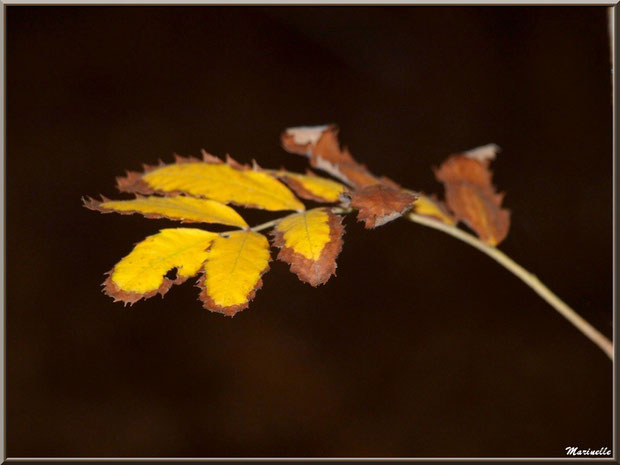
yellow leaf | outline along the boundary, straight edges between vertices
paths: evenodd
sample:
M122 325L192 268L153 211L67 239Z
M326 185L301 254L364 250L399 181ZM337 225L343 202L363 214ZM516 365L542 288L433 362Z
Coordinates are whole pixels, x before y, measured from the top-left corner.
M453 225L457 222L442 208L441 204L427 196L420 194L419 195L413 206L414 212L421 215L428 216L448 224Z
M211 243L218 235L214 233L198 229L188 228L178 228L174 229L163 229L159 233L149 237L136 245L130 254L125 257L109 272L109 276L104 283L104 292L115 299L132 304L142 298L149 298L159 293L163 296L173 284L178 284L197 274L202 264L207 257L207 249ZM177 278L173 281L165 277L166 273L174 268L177 268Z
M319 208L292 215L280 221L273 231L274 245L281 248L278 255L279 259L291 264L291 271L298 275L299 279L314 286L327 282L331 275L335 274L336 264L335 260L342 247L342 235L344 231L340 218L324 208Z
M118 180L118 186L121 191L148 194L156 192L165 194L170 193L187 193L194 196L207 198L224 203L232 203L248 207L253 207L272 211L287 210L304 211L305 207L286 186L266 173L244 167L236 163L224 163L210 155L209 162L202 162L196 159L187 159L177 158L182 162L156 167L147 167L147 172L143 174L134 172Z
M101 202L91 199L84 200L84 204L88 208L106 213L113 212L124 214L140 213L149 218L161 218L176 219L188 222L216 223L244 228L249 227L244 219L232 208L222 203L211 200L182 196L164 197L148 196L150 197L139 197L135 199L114 201L107 199Z
M278 171L277 175L284 180L297 195L303 198L319 202L330 203L338 202L340 195L346 190L345 186L333 180L317 176L313 174L304 175L285 171Z
M268 263L270 259L269 243L264 235L251 231L232 232L228 237L219 237L214 240L208 254L204 268L205 272L198 285L202 288L200 298L208 310L222 313L231 316L248 307L250 301L262 284L261 276L269 269Z
M328 222L328 212L324 209L313 209L301 214L292 215L280 221L275 230L283 233L284 243L285 246L293 249L298 253L311 260L315 261L319 259L321 252L326 244L330 241L330 228Z

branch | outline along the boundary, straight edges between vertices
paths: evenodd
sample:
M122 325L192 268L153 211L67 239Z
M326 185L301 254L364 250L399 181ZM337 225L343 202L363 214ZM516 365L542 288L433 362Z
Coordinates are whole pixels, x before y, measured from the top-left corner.
M406 216L410 221L442 231L474 247L492 258L509 271L519 278L595 344L613 361L613 343L590 324L564 302L536 277L498 249L488 245L472 235L458 228L428 217L414 213L410 213Z
M535 276L495 247L488 245L472 235L456 227L425 216L410 212L405 217L411 221L446 233L474 247L492 258L509 271L519 278L603 351L613 361L613 343L585 320L574 310L565 303ZM250 230L256 232L275 227L280 221L292 215L288 215L254 226ZM338 214L345 214L351 212L352 208L332 207L331 212ZM237 230L218 233L223 236L227 236Z

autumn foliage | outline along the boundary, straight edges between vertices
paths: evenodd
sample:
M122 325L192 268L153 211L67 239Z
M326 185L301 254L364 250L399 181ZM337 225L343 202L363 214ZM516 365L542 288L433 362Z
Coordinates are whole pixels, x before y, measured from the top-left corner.
M135 195L129 200L83 199L84 207L104 213L140 214L148 218L165 218L187 223L223 224L237 229L221 233L187 227L164 229L139 243L109 271L103 284L105 293L115 300L130 304L159 294L163 296L172 286L198 276L199 298L208 310L231 316L246 308L262 285L262 275L268 271L271 259L270 246L278 248L277 259L287 263L300 280L314 286L325 284L336 271L336 260L343 246L342 216L354 210L367 229L375 228L405 215L410 211L450 225L463 222L475 231L481 239L491 245L496 245L505 238L509 228L509 212L501 208L502 194L498 194L491 183L490 160L495 157L497 147L491 145L449 157L435 172L437 179L445 185L446 203L433 196L403 188L389 178L376 176L353 158L347 148L341 148L336 126L326 126L289 128L281 136L282 147L288 152L308 157L311 167L325 172L331 177L322 177L311 171L304 173L264 169L255 162L251 165L242 164L227 156L224 161L203 151L200 158L175 156L174 163L145 166L142 172L130 172L117 179L117 190ZM271 222L251 228L244 219L232 206L289 213ZM308 209L300 199L327 204L321 207ZM177 271L174 279L166 277L172 269ZM271 227L269 237L261 232Z

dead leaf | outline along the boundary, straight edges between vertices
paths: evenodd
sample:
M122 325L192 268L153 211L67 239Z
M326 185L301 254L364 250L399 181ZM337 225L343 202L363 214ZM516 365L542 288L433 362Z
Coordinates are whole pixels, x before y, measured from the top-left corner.
M288 128L281 136L282 147L289 152L306 156L310 159L311 166L322 170L350 185L357 188L380 183L394 183L386 178L379 178L370 173L365 166L359 163L352 157L347 148L341 149L337 136L338 130L335 125L324 125L326 126L302 127Z
M357 220L365 222L365 227L369 229L380 226L401 216L412 207L414 202L417 198L415 194L382 184L380 185L370 185L352 192L350 205L358 211Z
M443 183L446 193L446 200L449 207L455 214L456 218L465 223L474 230L483 241L491 245L497 245L507 236L510 225L510 210L500 208L504 194L498 194L492 184L492 173L489 169L490 151L487 150L474 155L454 155L448 158L435 172L437 179Z

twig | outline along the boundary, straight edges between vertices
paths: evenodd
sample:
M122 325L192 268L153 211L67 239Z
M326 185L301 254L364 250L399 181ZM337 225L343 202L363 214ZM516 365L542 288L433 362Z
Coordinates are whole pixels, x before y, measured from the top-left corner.
M428 217L409 212L407 217L410 221L442 231L472 246L491 257L519 278L595 344L613 361L613 343L591 325L564 302L535 276L495 247L489 246L470 234L458 228Z
M301 212L297 212L283 217L282 217L260 224L248 229L249 230L254 232L258 232L275 226L284 219L297 214ZM335 214L347 214L353 210L350 208L338 207L334 207L329 210ZM231 230L217 233L222 236L227 236L234 232L238 232L240 230Z
M519 278L595 344L613 361L613 343L590 324L564 302L535 276L495 247L488 245L472 235L456 227L428 217L411 212L407 214L406 218L413 222L444 232L474 247L492 258L512 273ZM288 215L255 226L247 230L257 232L274 227L280 222L292 215ZM337 214L345 214L351 212L352 208L332 207L331 212ZM227 231L218 233L222 236L227 236L236 231Z

